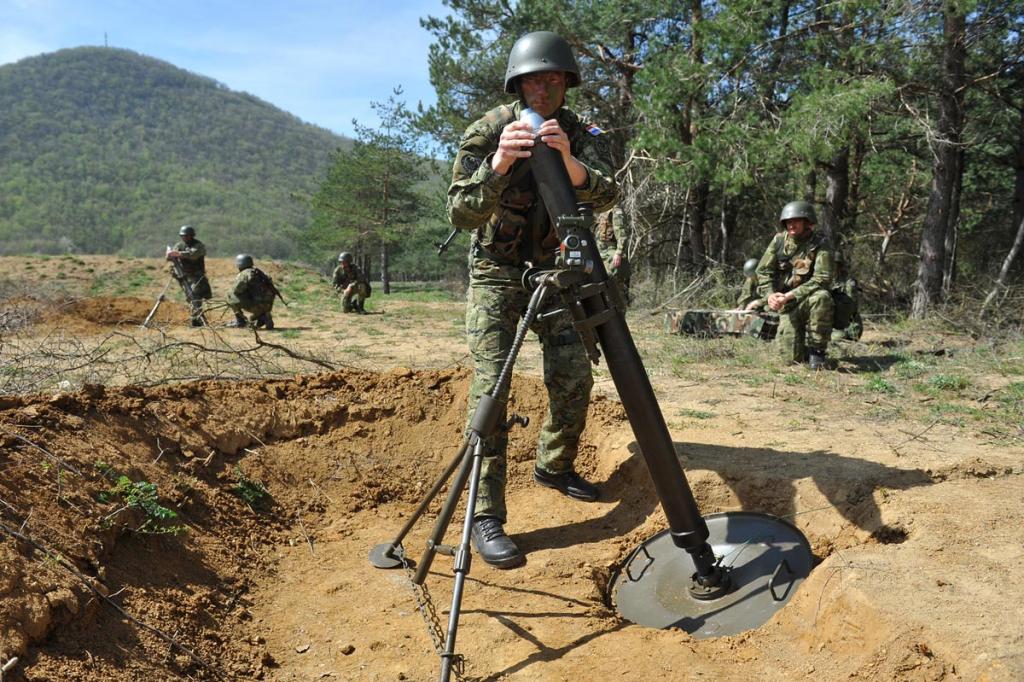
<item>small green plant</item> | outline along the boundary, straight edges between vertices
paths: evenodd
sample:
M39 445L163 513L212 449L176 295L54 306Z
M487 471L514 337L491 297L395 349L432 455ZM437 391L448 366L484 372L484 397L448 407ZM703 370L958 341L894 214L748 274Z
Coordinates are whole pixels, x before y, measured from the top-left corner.
M783 380L786 385L798 385L806 383L807 379L806 375L794 373L786 374Z
M892 394L896 392L896 387L891 383L878 374L871 376L865 384L865 390L876 393Z
M905 359L893 365L893 370L897 377L904 379L912 379L920 376L930 370L929 366L922 362L910 359Z
M110 523L115 516L128 509L139 510L144 516L143 522L135 531L146 534L169 534L176 535L188 529L182 525L167 525L170 520L177 518L176 512L160 504L156 485L147 481L133 481L125 475L119 475L114 485L99 495L100 501L107 502L118 500L122 502L122 506L104 518L103 522ZM106 475L112 470L102 462L97 462L96 466Z
M269 492L263 483L260 481L248 478L241 469L241 466L236 466L235 471L237 483L232 487L231 492L236 495L246 503L251 509L255 510L257 506L262 505L269 497Z
M927 380L926 384L929 388L940 391L958 392L968 387L970 383L967 378L959 375L936 374L932 376Z

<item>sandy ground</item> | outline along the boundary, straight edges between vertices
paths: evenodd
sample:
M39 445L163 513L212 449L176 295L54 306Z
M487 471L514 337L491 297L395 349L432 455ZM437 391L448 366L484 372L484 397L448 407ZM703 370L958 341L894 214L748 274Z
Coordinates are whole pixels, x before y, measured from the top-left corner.
M393 537L460 443L468 382L458 303L391 301L374 294L374 315L352 317L333 310L283 309L274 341L327 359L341 368L288 378L198 382L148 387L88 385L0 401L0 662L19 656L8 677L17 680L118 679L427 680L436 678L439 661L405 572L373 569L366 559L370 548ZM456 650L465 656L465 680L837 679L1024 679L1024 522L1024 464L1019 440L989 437L976 426L923 420L910 411L879 418L898 398L861 391L856 356L877 353L897 334L875 329L875 345L847 355L834 373L773 375L752 382L750 369L720 361L733 345L712 345L707 357L675 371L660 357L650 365L654 385L691 486L703 512L757 510L788 518L808 536L818 563L791 602L766 625L738 636L698 641L683 632L650 630L619 619L610 601L608 579L638 543L666 527L651 481L606 373L598 369L598 397L593 401L577 468L602 486L601 501L577 503L531 482L536 435L546 404L535 343L529 343L513 387L511 409L531 417L531 425L511 432L507 528L528 555L526 566L504 572L474 561L466 591ZM55 324L87 340L128 328L149 303L145 296L97 294L57 311L43 306L22 334L52 335ZM138 532L146 514L107 494L119 475L156 484L160 499L187 531L175 535ZM437 557L427 582L431 604L443 624L451 597L451 558ZM664 353L656 318L640 313L630 315L643 354ZM171 329L183 310L170 306L162 330L133 330L211 343L211 335L248 332ZM983 395L1022 378L995 373L971 377ZM240 481L261 481L270 495L251 506L237 494ZM439 504L405 543L418 558ZM89 266L114 272L135 264L101 260ZM914 338L908 346L931 351L938 339ZM943 338L943 347L971 347L971 339ZM215 291L231 273L223 267ZM448 535L454 542L461 512Z

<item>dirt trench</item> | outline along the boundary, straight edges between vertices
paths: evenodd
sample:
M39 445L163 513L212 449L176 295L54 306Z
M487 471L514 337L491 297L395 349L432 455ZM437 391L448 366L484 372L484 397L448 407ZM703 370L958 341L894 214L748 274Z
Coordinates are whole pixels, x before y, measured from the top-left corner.
M88 386L80 392L0 400L0 515L7 531L0 535L0 659L20 657L11 679L258 679L433 680L439 662L404 572L375 570L366 561L369 548L392 537L460 444L469 374L458 370L416 372L399 369L385 373L350 371L278 381L202 382L147 389ZM529 474L547 399L540 381L516 376L510 410L531 417L530 426L509 434L509 529L529 558L524 568L502 572L475 561L468 582L457 649L465 656L465 679L672 679L698 677L944 679L983 676L1010 679L1016 662L978 656L980 650L889 606L879 585L901 548L923 542L933 552L933 533L949 524L941 515L911 517L900 500L916 496L927 507L931 488L985 479L995 495L1015 472L958 466L939 471L889 467L841 456L679 442L677 448L702 511L757 510L789 518L809 537L819 564L790 605L764 627L738 636L697 642L683 632L642 629L619 619L608 600L608 578L637 544L665 527L652 485L619 403L597 396L591 406L577 468L602 486L602 501L586 506L534 485ZM119 477L155 484L163 506L178 515L146 529L147 513L110 494ZM428 580L429 604L443 623L451 597L450 559L438 556ZM890 586L898 599L913 601L913 580L942 581L921 561ZM417 557L439 503L405 543ZM944 585L964 587L958 574ZM99 594L140 622L130 621ZM178 525L183 533L153 532Z

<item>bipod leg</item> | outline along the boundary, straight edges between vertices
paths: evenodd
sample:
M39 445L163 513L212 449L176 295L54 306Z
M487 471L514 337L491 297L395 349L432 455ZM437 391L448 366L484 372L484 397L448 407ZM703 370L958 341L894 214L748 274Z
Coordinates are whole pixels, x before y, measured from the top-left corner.
M379 544L372 549L369 556L370 561L376 568L396 568L403 565L402 555L395 553L400 551L401 544L407 534L428 508L431 503L459 465L464 460L469 444L469 438L466 438L458 452L422 500L416 510L391 542Z
M454 569L455 576L452 600L445 640L445 649L441 656L440 682L448 682L456 656L454 652L465 580L469 573L472 561L472 554L470 544L473 515L478 492L484 445L482 439L478 439L474 446L467 504L467 512L464 519L461 540L454 553Z

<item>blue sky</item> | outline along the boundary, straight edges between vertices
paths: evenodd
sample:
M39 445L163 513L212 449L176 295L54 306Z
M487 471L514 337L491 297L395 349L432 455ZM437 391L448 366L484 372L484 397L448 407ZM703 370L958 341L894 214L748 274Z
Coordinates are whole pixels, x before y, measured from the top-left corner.
M395 86L402 85L406 102L413 108L419 100L431 105L436 99L429 81L426 58L431 37L419 24L420 17L449 14L440 0L294 0L290 1L242 0L0 0L0 65L63 48L103 44L105 32L110 46L134 50L219 81L232 89L249 92L309 122L352 136L352 118L371 125L377 121L368 103L387 99Z

